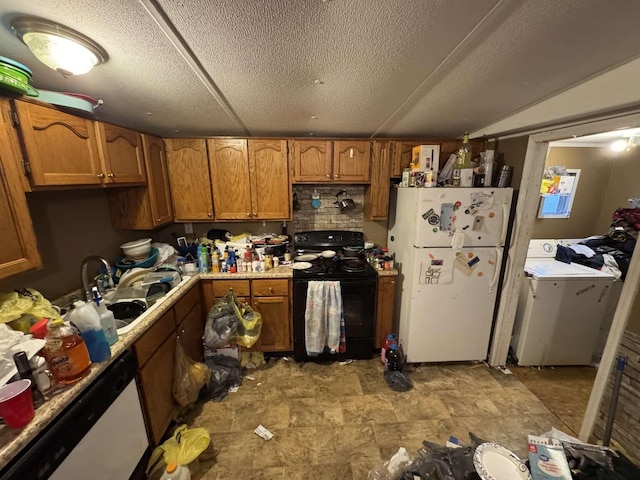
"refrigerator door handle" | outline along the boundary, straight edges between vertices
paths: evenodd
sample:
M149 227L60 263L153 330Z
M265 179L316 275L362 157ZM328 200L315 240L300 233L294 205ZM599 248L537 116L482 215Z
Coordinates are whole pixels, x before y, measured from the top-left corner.
M502 207L502 214L500 234L499 241L499 245L503 247L506 237L508 222L510 204L505 201L507 200L505 197Z
M499 278L499 274L501 269L503 250L501 247L496 247L496 258L494 270L494 274L489 286L489 291L492 292L494 291L497 285Z

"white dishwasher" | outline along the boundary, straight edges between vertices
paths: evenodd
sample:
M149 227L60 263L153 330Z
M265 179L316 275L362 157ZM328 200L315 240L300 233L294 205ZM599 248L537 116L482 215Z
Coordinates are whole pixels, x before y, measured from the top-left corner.
M595 352L615 276L575 263L568 264L554 260L557 245L567 242L560 240L531 240L528 257L525 264L525 274L519 297L511 346L519 366L567 365L589 365Z
M0 479L46 479L61 480L85 478L96 480L129 479L136 470L149 447L135 376L136 366L135 357L131 351L125 351L57 418L22 452L0 473Z

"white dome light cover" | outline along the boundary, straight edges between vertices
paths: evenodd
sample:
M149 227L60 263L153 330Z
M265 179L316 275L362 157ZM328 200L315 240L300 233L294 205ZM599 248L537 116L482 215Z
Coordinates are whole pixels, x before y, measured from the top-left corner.
M99 45L89 38L69 28L46 20L33 17L19 17L12 22L11 27L18 38L29 48L36 58L49 67L59 72L65 76L86 74L96 65L106 62L108 58L107 52Z

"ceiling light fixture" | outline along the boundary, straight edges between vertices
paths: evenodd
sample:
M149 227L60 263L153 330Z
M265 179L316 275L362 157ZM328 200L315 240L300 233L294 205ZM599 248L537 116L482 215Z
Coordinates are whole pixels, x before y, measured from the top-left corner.
M19 39L27 46L38 60L65 76L86 74L95 66L108 61L108 54L101 46L88 37L65 26L47 20L34 17L18 17L11 24L11 28Z
M625 150L626 149L628 145L628 141L624 139L618 139L611 144L610 148L615 152L621 152Z

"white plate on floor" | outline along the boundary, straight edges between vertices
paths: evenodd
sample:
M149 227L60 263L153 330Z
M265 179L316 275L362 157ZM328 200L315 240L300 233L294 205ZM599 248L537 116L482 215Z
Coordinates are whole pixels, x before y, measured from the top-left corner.
M292 266L291 268L293 269L300 270L308 269L308 268L312 267L312 264L308 262L295 262Z
M298 255L295 259L296 262L307 262L315 260L319 258L321 254L301 254L303 255Z
M531 480L531 475L525 464L513 453L505 448L495 443L483 443L476 448L473 459L474 467L482 480Z

